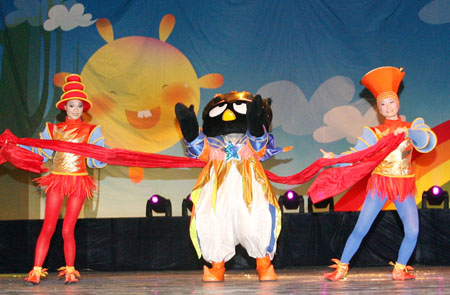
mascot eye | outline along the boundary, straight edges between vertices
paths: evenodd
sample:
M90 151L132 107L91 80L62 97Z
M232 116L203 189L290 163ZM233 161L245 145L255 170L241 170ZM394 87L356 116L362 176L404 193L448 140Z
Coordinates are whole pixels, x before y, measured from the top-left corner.
M215 107L209 111L209 116L211 117L215 117L223 113L225 110L227 106L226 104L222 104L220 105L219 105Z
M241 102L236 102L234 103L233 104L233 109L237 112L241 114L246 114L247 110L247 103Z

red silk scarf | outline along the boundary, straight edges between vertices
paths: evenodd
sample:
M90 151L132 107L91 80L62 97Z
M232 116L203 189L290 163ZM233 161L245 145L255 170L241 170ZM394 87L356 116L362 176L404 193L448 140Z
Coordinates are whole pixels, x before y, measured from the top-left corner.
M274 174L266 170L267 175L270 180L275 182L294 185L304 183L312 179L318 173L317 177L308 190L308 195L314 203L316 203L339 194L349 188L370 173L404 140L404 134L396 135L390 134L384 137L376 144L363 150L336 158L330 159L321 158L300 172L291 176L281 177ZM340 163L350 163L351 166L327 168L319 173L322 168Z
M149 168L173 168L202 167L206 164L199 160L191 158L140 152L115 148L106 148L90 144L28 138L18 138L7 129L0 136L0 165L7 161L18 168L32 172L39 173L47 171L42 162L43 158L39 155L17 146L17 144L77 154L87 157L93 158L110 165L116 165ZM279 176L267 170L265 171L269 179L274 182L293 185L301 184L310 180L318 173L317 178L308 190L308 194L315 203L336 195L350 187L372 171L379 163L403 141L404 135L390 135L384 137L376 144L364 150L347 155L332 159L320 158L299 173L289 176ZM328 168L319 173L320 169L340 163L350 163L354 165L343 167Z

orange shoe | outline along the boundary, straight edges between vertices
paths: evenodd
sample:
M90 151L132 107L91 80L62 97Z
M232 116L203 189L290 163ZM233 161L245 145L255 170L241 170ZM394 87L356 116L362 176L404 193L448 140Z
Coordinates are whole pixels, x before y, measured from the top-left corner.
M268 254L267 256L266 256L262 258L256 258L256 269L259 276L259 280L262 281L277 281L278 277L271 262L270 257Z
M389 263L392 265L394 265L394 268L392 272L392 279L395 280L409 280L414 279L417 277L409 273L409 271L414 271L414 268L410 266L401 264L397 262L395 264L391 262Z
M34 266L32 270L28 273L28 276L24 279L26 285L36 285L40 283L40 279L43 278L44 278L48 275L47 270L46 268L43 269L42 267Z
M345 279L348 273L349 268L349 264L347 263L343 263L338 259L332 259L332 261L336 264L328 266L331 268L335 268L336 270L330 273L325 273L324 276L327 279L331 281L336 281L340 280Z
M205 282L223 282L224 280L225 266L225 262L223 261L221 262L212 262L212 268L209 268L205 265L203 269L204 271L202 280Z
M58 277L65 277L65 284L71 284L76 283L78 282L80 277L81 277L80 273L76 270L75 270L74 266L65 266L67 267L62 267L57 270L61 272L59 272Z

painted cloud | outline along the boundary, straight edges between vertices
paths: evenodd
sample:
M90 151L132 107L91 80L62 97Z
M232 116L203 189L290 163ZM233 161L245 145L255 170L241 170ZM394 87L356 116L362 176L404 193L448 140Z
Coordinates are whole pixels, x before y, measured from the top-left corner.
M353 81L347 77L339 76L335 76L321 84L309 101L307 99L301 89L296 85L289 81L277 81L269 83L260 88L257 93L265 97L271 97L273 100L272 109L274 114L274 118L272 124L273 129L279 126L287 133L299 136L313 133L318 128L322 126L322 117L332 108L348 104L352 99L355 91L355 87Z
M378 124L377 111L373 108L369 108L367 112L363 115L361 113L356 107L349 105L337 107L327 112L323 118L323 121L325 125L315 130L313 136L317 142L326 143L337 141L345 137L350 144L356 144L357 137L361 135L364 126L377 126Z
M450 0L434 0L429 3L422 8L419 12L419 17L423 22L431 24L445 24L450 22Z
M74 5L68 10L66 6L62 5L56 5L51 8L48 13L49 19L46 20L43 25L44 29L48 31L51 31L59 27L64 31L68 31L73 29L79 26L84 27L92 25L97 20L91 20L93 15L89 14L84 14L84 6L78 3Z

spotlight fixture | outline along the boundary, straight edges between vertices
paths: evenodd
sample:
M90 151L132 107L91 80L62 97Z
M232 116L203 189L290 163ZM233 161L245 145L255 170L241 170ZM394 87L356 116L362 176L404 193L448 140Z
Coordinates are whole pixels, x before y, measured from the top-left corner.
M286 194L281 195L278 200L280 207L282 213L285 213L283 209L294 210L299 209L298 212L303 214L304 210L304 205L303 196L299 195L295 192L291 190L289 190L284 193Z
M440 206L443 202L444 204L444 209L449 209L449 197L448 192L443 190L441 187L437 186L432 186L432 187L428 189L429 190L423 192L422 197L422 209L428 209L428 205L436 206Z
M153 215L153 211L157 213L163 213L167 217L171 217L172 215L172 210L171 201L159 195L156 194L151 196L149 200L147 201L146 210L146 217L152 217Z
M328 212L333 212L334 210L334 202L333 198L329 198L320 202L313 204L313 203L310 197L308 197L308 213L314 213L314 208L319 209L324 209L328 207Z
M182 216L188 216L188 212L190 212L192 213L193 204L192 199L190 194L185 198L183 199L182 204Z

